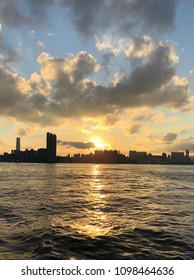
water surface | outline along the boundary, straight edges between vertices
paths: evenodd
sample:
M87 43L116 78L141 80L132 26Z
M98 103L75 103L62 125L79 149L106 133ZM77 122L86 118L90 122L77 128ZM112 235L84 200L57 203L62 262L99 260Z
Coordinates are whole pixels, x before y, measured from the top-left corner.
M50 164L0 163L0 259L194 259L194 166L156 165L109 165L77 164Z

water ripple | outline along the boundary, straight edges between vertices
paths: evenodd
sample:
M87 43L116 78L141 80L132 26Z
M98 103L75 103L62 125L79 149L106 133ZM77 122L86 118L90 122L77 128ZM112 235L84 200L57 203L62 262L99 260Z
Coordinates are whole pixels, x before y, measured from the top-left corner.
M193 166L164 166L142 165L107 165L61 164L52 165L42 164L0 164L1 188L0 205L0 219L2 226L0 240L1 251L0 259L144 259L194 259L194 211L193 207L194 197L194 183Z

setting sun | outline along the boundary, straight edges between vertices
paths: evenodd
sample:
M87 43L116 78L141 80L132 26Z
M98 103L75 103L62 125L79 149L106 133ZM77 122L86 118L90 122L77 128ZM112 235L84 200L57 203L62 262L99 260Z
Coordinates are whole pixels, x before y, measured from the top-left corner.
M96 148L100 149L104 149L108 146L104 143L103 142L100 138L94 138L96 139L92 139L92 141L94 144Z

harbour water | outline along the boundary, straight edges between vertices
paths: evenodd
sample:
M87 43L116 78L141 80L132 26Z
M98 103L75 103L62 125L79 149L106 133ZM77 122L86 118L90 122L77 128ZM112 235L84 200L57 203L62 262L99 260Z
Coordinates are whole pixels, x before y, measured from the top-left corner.
M179 165L116 165L74 164L38 164L16 163L0 163L0 259L112 259L194 259L194 166Z

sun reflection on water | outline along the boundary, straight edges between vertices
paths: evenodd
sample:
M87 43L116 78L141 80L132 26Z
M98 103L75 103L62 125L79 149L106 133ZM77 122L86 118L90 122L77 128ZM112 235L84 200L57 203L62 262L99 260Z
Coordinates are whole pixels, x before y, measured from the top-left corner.
M103 211L106 205L106 195L100 192L103 190L104 186L101 178L100 169L98 165L94 165L92 168L91 173L91 180L88 186L87 185L87 190L86 199L89 206L86 210L85 217L82 219L78 221L80 222L76 224L77 230L80 234L84 234L89 236L92 237L102 236L107 235L111 228L110 222L109 219L108 214Z

